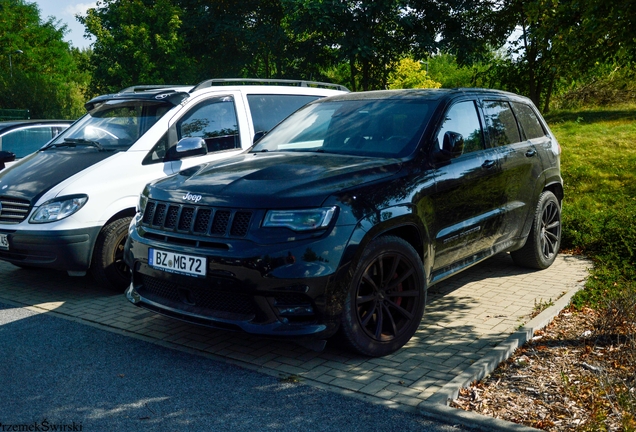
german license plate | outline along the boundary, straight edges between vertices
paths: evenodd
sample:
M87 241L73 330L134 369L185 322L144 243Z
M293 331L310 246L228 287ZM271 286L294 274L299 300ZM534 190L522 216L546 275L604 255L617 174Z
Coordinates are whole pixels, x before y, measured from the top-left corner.
M168 272L188 275L192 276L201 277L206 275L206 259L207 258L159 250L150 247L149 251L148 262L151 267Z
M0 249L7 250L9 250L8 234L0 234Z

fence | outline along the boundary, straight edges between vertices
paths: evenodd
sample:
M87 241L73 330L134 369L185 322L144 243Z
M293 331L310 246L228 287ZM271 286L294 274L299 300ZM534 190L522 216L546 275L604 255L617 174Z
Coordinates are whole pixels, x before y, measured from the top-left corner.
M0 109L0 120L23 120L30 119L30 111L27 109Z

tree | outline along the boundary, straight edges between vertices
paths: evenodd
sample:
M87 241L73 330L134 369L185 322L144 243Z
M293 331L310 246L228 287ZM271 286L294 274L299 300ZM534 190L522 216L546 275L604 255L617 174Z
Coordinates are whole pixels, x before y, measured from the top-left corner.
M561 82L568 82L585 76L601 62L617 62L625 64L636 60L636 40L631 29L636 20L636 4L630 0L607 1L603 0L504 0L499 8L493 11L491 22L497 22L511 35L506 50L506 56L495 60L491 69L491 79L505 89L529 96L539 108L545 112L549 110L551 98Z
M182 10L170 0L105 0L97 2L96 7L88 10L86 15L77 18L86 28L86 34L94 36L93 53L91 57L92 79L89 89L94 93L105 93L117 91L124 87L140 84L188 84L195 74L192 69L193 60L187 55L184 41L179 32L182 26Z
M353 91L386 88L389 74L404 54L410 50L407 14L404 9L404 2L396 0L355 1L343 0L301 0L286 2L289 9L293 8L295 19L291 26L295 32L306 35L314 41L320 52L332 51L332 66L344 61L349 64L350 81L349 85Z
M422 64L410 58L404 58L399 63L395 71L389 75L388 89L423 88L440 88L442 84L431 79L428 75Z
M440 82L443 88L451 88L485 86L483 77L487 72L489 62L475 62L469 66L459 66L457 62L457 57L448 53L439 53L428 58L426 62L429 76L432 80Z
M570 0L568 9L578 18L567 34L567 42L576 47L577 54L586 61L586 66L592 66L600 60L626 62L636 62L636 41L633 30L636 23L636 3L632 0L588 0L581 2Z
M177 0L184 12L184 36L189 48L188 55L198 59L198 71L200 79L215 77L245 77L278 78L286 77L294 62L294 51L286 29L286 12L280 0L248 0L240 2L225 0Z
M35 3L29 3L22 0L1 0L0 5L0 46L3 50L0 54L2 65L0 69L0 108L30 109L31 118L76 118L84 112L83 107L86 76L78 71L77 62L78 51L71 48L63 39L67 29L53 18L43 21L40 17L40 11Z

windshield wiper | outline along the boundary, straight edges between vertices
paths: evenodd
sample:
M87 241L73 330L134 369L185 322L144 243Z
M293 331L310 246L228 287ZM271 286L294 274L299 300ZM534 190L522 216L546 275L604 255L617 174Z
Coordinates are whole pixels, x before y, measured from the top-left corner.
M63 143L52 143L42 149L43 150L53 147L74 147L78 145L82 145L91 146L96 148L100 151L105 151L104 147L96 141L88 140L80 138L65 138Z
M285 149L281 151L296 152L317 153L329 153L324 150L325 149L319 148L292 148L288 149Z

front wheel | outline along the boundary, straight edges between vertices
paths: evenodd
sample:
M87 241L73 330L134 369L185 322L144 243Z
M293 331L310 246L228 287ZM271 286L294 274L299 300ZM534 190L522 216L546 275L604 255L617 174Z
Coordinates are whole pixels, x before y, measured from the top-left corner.
M115 291L122 292L130 283L131 278L130 271L123 258L124 252L124 247L127 237L128 228L132 218L126 217L114 221L103 228L98 237L93 254L91 266L91 273L95 280L101 285Z
M342 313L340 331L341 337L348 347L361 354L374 357L384 356L396 351L408 342L415 333L421 321L426 300L425 279L421 259L413 247L403 239L392 236L385 236L374 240L366 247L354 270L350 281L349 290Z
M516 264L525 267L540 269L547 269L555 260L560 247L561 237L561 207L557 198L551 191L544 191L539 198L535 213L532 227L525 244L521 249L511 252L511 257Z

